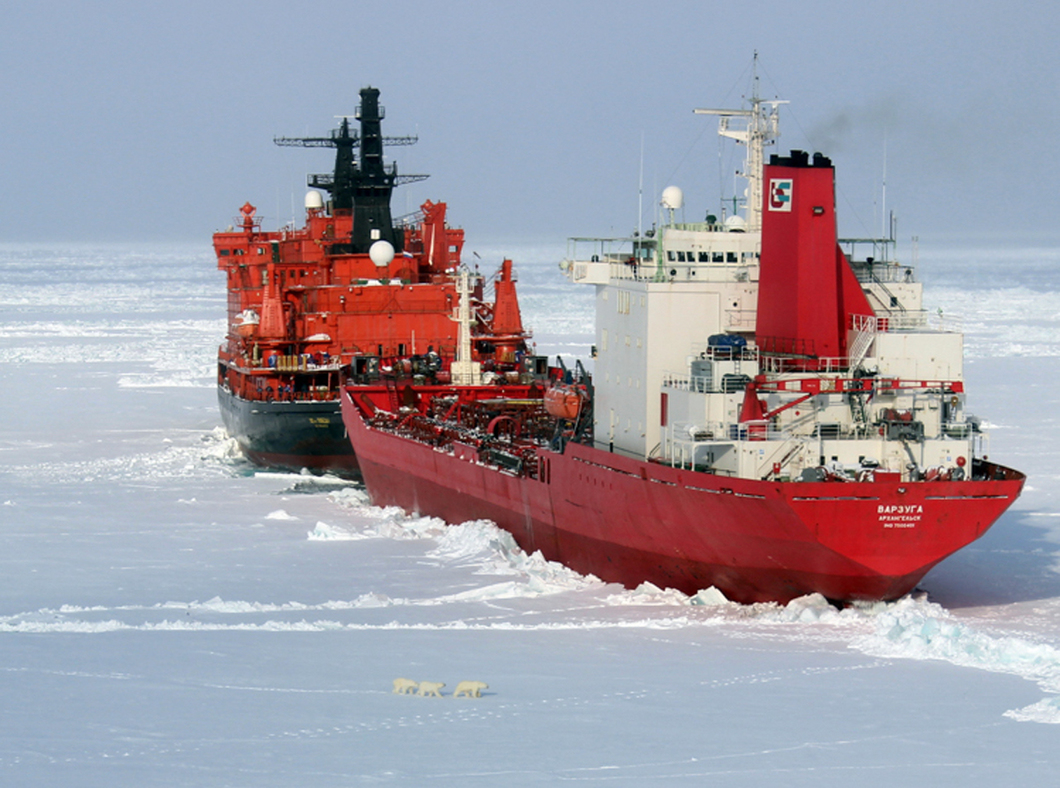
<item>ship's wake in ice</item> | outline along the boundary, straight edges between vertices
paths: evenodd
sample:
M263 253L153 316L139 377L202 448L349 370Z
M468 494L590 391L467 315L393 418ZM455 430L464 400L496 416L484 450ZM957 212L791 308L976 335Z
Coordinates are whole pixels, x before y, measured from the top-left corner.
M461 590L425 596L399 596L380 590L367 591L349 599L247 601L238 599L168 600L146 605L87 606L63 605L0 617L0 633L110 633L124 630L163 631L325 632L371 630L455 630L501 631L638 629L663 631L704 630L731 638L846 647L880 659L935 660L958 666L1011 675L1036 682L1049 696L1027 707L1005 712L1015 720L1060 723L1060 651L1050 645L1008 635L994 634L954 615L920 593L892 603L862 603L838 609L816 594L786 604L736 605L712 588L691 596L646 584L627 590L522 551L508 533L483 520L450 526L435 518L407 516L398 509L371 507L362 488L346 484L328 495L346 516L329 523L319 519L308 533L298 517L274 508L263 519L304 529L308 540L325 545L380 540L423 543L420 561L437 567L440 577L457 572L461 579ZM340 480L317 479L302 482L293 474L295 483L344 485ZM414 612L434 610L427 616Z

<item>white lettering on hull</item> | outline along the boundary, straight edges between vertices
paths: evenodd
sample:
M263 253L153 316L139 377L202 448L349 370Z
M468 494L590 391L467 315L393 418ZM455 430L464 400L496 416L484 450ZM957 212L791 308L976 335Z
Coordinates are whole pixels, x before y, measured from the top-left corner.
M923 513L923 505L919 504L898 505L884 504L879 504L877 508L878 520L885 528L913 528L921 521Z

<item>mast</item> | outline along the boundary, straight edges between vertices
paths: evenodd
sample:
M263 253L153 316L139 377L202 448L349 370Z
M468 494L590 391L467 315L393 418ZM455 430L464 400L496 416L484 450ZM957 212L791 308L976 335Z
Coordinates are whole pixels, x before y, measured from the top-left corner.
M348 243L335 245L331 253L366 253L376 240L387 240L399 252L403 247L402 231L394 228L390 208L391 193L395 186L427 179L428 175L398 175L396 163L387 168L383 160L384 145L411 145L418 141L417 136L383 137L380 126L386 111L379 104L379 89L367 87L360 90L361 103L355 115L360 124L360 134L350 131L348 116L342 116L340 126L327 137L274 138L275 144L283 146L322 147L336 148L334 172L330 174L313 174L308 176L307 185L312 188L325 190L331 195L331 209L335 215L353 214L353 229ZM355 155L354 148L359 149L359 159Z
M694 114L719 116L719 135L727 137L747 146L746 164L742 176L748 181L746 210L746 232L761 232L762 186L762 176L765 146L774 142L779 136L779 105L789 103L781 100L762 100L759 95L759 82L757 72L757 52L754 52L751 105L750 109L722 109L700 108L694 109ZM729 124L733 119L744 120L746 124L741 128L734 128Z
M394 162L388 171L383 162L383 140L380 123L386 113L379 104L379 89L368 87L360 91L361 103L357 113L361 128L360 166L353 184L354 196L354 221L352 241L355 252L366 252L375 240L385 240L391 243L395 249L401 249L403 245L395 242L390 206L391 194L397 179L397 166Z
M469 271L466 266L461 266L457 276L457 284L458 302L452 319L458 323L458 337L456 357L451 365L452 382L459 386L475 385L478 381L481 373L481 364L472 360L471 345L471 323Z

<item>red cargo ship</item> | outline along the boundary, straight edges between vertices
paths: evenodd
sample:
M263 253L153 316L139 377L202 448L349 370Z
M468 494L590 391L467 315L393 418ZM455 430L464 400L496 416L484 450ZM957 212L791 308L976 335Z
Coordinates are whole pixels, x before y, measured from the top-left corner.
M304 227L263 232L254 205L244 204L238 225L212 237L219 268L227 273L228 333L218 357L218 394L224 425L251 461L270 466L354 472L356 460L341 421L338 399L340 381L352 373L365 380L395 366L413 375L447 369L457 349L457 325L453 317L459 301L455 273L460 262L465 233L446 224L446 203L425 202L417 215L393 221L389 203L394 186L427 177L397 174L397 165L383 166L383 146L411 144L413 137L382 137L378 89L360 90L359 135L346 118L330 136L315 138L277 138L276 144L336 148L334 173L309 176ZM505 261L493 284L494 300L486 300L486 279L476 274L470 280L470 355L485 369L503 373L516 368L526 348L510 261Z
M416 391L421 416L395 418L368 403L385 392L378 387L350 388L344 402L345 418L373 504L436 516L453 523L488 518L512 534L521 547L585 573L632 587L646 581L692 594L713 585L735 602L786 601L815 591L835 601L895 599L910 591L935 564L982 535L1016 498L1025 479L1019 472L976 460L971 481L780 481L743 479L637 460L571 441L560 451L474 429L457 429L439 418L439 406L457 396L471 403L484 399L485 405L463 407L496 417L517 407L537 419L544 411L510 404L529 395L525 389L491 387Z
M523 548L606 580L635 586L645 581L691 593L712 586L739 602L780 601L815 592L835 601L894 599L912 590L933 565L983 535L1020 494L1024 475L986 460L979 421L964 412L962 335L948 326L932 324L912 269L889 258L894 238L868 239L877 254L858 260L836 233L833 167L827 158L794 151L762 168L762 146L776 136L776 103L754 99L750 110L705 110L722 116L721 132L748 145L749 194L746 215L688 225L670 222L650 236L636 235L620 253L610 238L590 258L565 262L572 279L597 285L597 355L594 379L553 370L523 386L396 383L347 386L342 397L343 415L372 501L458 522L485 517L511 532ZM664 191L664 207L680 208L680 191ZM745 119L746 129L732 129L733 119Z

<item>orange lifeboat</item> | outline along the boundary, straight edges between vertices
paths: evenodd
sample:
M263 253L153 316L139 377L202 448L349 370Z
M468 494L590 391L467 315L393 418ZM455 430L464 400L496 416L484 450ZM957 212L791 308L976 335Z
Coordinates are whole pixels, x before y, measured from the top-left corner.
M234 333L238 336L244 338L249 338L255 335L259 327L260 319L256 312L251 309L245 309L237 317L233 325Z
M554 418L572 420L576 420L580 412L583 400L583 393L576 388L563 385L548 388L544 394L544 402L547 413Z

